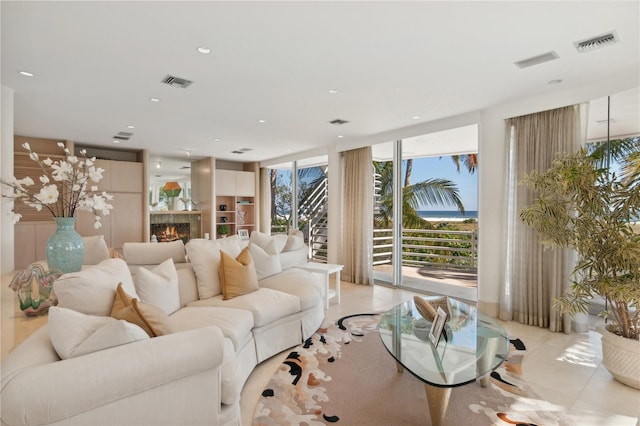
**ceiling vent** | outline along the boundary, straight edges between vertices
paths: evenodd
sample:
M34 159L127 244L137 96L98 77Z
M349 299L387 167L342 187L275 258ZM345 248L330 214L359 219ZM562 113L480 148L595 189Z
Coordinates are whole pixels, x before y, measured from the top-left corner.
M194 82L189 80L169 75L168 75L163 79L161 81L162 83L174 87L182 88L186 88L192 84Z
M133 136L133 133L129 132L119 132L117 135L113 136L113 139L127 141Z
M513 63L520 68L525 68L529 67L554 60L559 58L558 54L554 50L546 53L539 55L526 59L519 61Z
M582 53L586 52L600 48L609 46L618 42L619 40L615 32L610 32L582 41L574 42L574 45L578 51L578 52Z
M337 125L342 125L348 123L349 121L343 119L337 118L329 122L330 124Z
M244 154L244 151L236 150L232 151L231 152L231 153L236 154Z
M187 169L191 169L191 166L181 166L180 169L183 170Z
M244 152L248 152L254 150L250 148L243 148L238 151Z

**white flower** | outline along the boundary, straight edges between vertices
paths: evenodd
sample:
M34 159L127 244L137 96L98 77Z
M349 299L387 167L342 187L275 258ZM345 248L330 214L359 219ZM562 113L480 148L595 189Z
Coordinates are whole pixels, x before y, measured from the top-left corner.
M53 163L51 167L55 170L52 174L53 179L57 181L63 181L69 179L73 172L73 167L71 164L61 160L59 164L54 164Z
M17 213L13 213L13 224L15 224L19 222L22 217L22 215Z
M88 171L90 179L94 182L98 182L103 178L102 174L105 170L102 168L96 168L92 166L93 167L89 167Z
M40 159L39 155L31 150L30 144L25 142L22 146L29 154L30 159L38 164L43 173L38 179L41 186L36 188L32 178L28 176L21 179L11 177L6 179L0 178L0 182L3 186L1 196L21 201L38 211L46 209L55 217L73 217L78 210L89 210L96 216L96 229L101 226L100 216L109 214L113 206L107 202L114 198L105 192L97 195L98 185L91 185L91 192L87 194L88 181L99 182L103 177L104 169L95 167L95 157L86 159L86 150L80 150L80 157L71 154L70 150L62 143L57 144L67 154L64 160ZM19 213L12 212L14 222L18 222L22 217Z
M102 228L101 217L97 215L95 217L94 227L95 229L99 229L101 226Z
M48 185L41 188L40 192L34 196L37 200L44 204L52 204L58 201L59 193L58 189L56 185Z

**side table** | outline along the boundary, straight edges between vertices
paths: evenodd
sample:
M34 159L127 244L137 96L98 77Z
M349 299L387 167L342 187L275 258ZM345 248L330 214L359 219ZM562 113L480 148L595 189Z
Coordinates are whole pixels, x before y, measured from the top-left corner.
M323 274L325 281L325 292L324 296L326 309L329 309L329 299L336 297L337 304L340 304L340 273L344 266L345 265L333 264L328 264L312 262L308 262L307 264L295 265L295 267L301 269L314 273ZM329 280L330 275L334 273L336 274L336 285L335 291L330 289Z

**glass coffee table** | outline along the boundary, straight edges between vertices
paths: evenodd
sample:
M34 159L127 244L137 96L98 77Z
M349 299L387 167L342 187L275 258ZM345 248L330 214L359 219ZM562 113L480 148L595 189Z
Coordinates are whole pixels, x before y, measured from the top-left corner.
M482 387L487 385L486 375L500 366L507 356L509 345L506 331L490 318L478 312L475 306L450 298L447 302L449 314L442 336L437 345L430 340L429 335L432 323L424 319L417 310L413 300L397 305L382 315L379 326L379 333L385 347L395 360L399 374L405 369L424 383L429 410L433 425L441 425L445 415L452 387L461 386L475 381L480 378ZM434 302L442 297L422 297L426 300Z

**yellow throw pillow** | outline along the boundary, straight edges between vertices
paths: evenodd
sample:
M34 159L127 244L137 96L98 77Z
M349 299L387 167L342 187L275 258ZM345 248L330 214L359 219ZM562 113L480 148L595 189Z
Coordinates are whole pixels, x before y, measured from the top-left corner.
M253 260L248 247L245 247L235 259L223 251L220 251L220 258L219 271L221 288L223 296L223 300L228 300L234 297L250 293L259 289L257 275Z
M126 293L120 283L117 288L111 314L113 318L124 320L139 326L151 337L156 337L170 333L169 323L169 319L166 313L159 308L153 305L140 302Z

